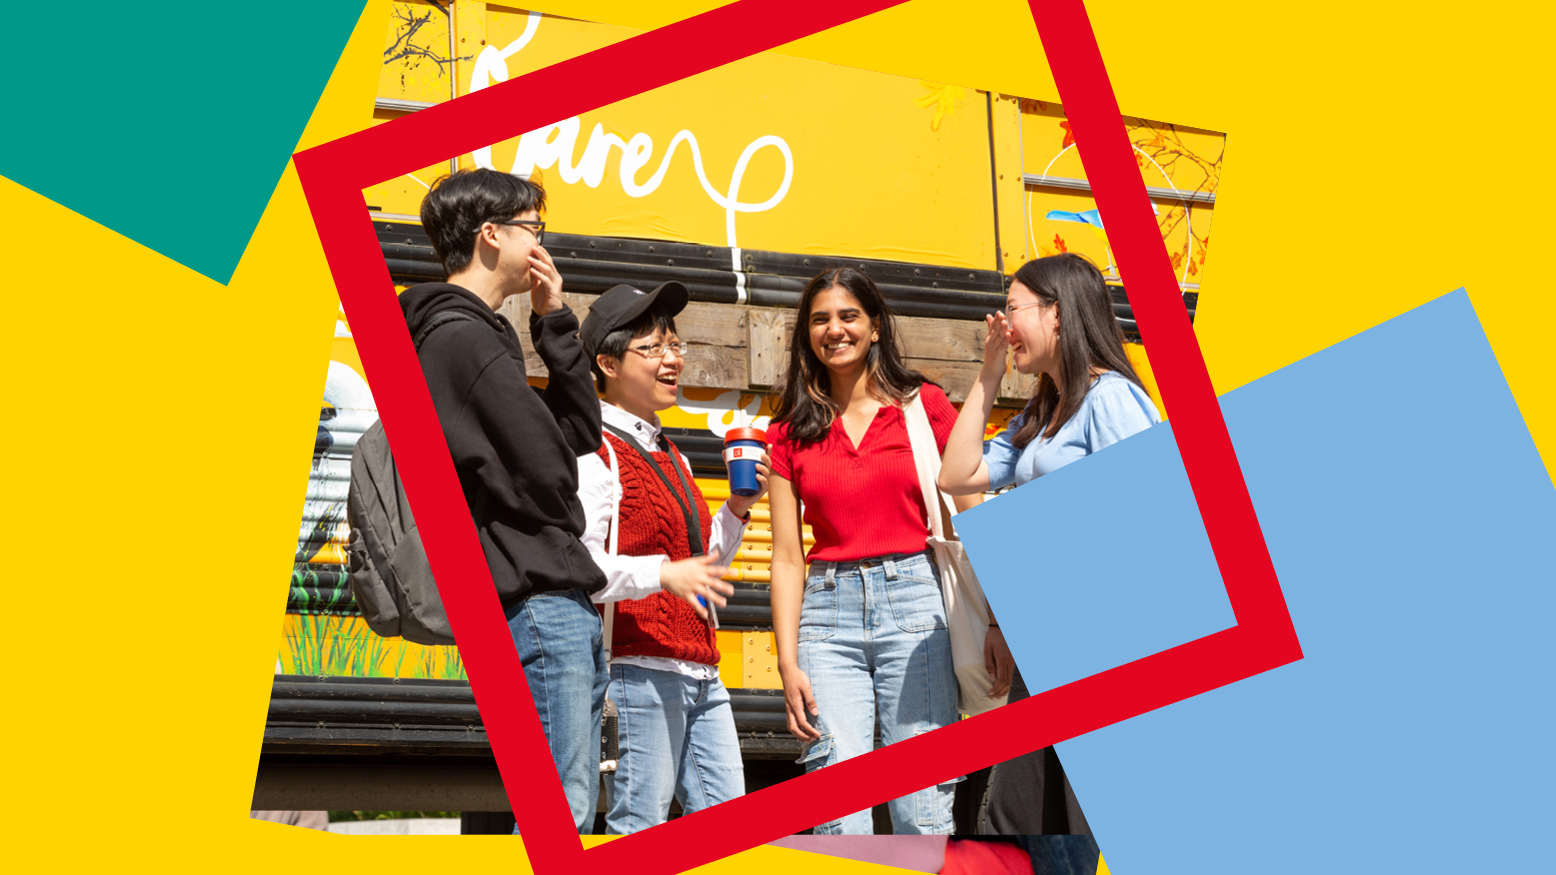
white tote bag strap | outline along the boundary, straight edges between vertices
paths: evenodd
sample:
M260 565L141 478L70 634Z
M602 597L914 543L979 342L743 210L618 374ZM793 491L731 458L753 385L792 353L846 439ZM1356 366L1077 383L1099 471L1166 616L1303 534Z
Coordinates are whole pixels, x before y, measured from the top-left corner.
M962 545L957 540L949 517L956 511L954 501L938 488L940 457L932 428L920 397L916 395L903 411L931 530L927 543L933 550L940 573L954 668L958 684L958 707L964 714L977 715L1005 703L1006 697L995 699L988 696L993 682L984 665L983 652L990 622L987 602Z
M954 531L947 526L947 516L955 514L955 505L949 496L940 491L937 483L941 465L941 457L938 451L934 433L921 399L921 393L916 393L904 410L905 422L914 459L930 529L932 535L940 538L955 539Z
M618 463L614 449L609 438L601 437L608 455L611 479L611 495L612 513L610 530L607 540L607 552L614 557L618 552L619 520L619 507L621 492ZM612 647L615 602L608 602L605 606L603 616L603 647L607 661Z

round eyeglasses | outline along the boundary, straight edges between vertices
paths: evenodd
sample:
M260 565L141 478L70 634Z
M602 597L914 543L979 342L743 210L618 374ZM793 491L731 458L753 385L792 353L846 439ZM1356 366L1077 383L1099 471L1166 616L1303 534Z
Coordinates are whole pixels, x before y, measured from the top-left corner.
M689 349L689 344L682 341L668 343L662 342L629 348L630 350L639 354L650 360L659 360L672 351L684 359Z
M1023 304L1017 304L1013 305L1008 303L998 311L1005 316L1008 321L1014 313L1020 310L1039 305L1043 302L1037 301Z

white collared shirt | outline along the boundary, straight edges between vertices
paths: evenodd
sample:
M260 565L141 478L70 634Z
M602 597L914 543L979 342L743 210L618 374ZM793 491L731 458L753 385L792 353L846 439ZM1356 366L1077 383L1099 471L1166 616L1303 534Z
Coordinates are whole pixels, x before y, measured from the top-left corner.
M579 457L579 497L585 514L586 528L581 540L606 576L606 586L590 597L597 603L644 598L662 590L659 568L670 558L664 554L645 556L611 555L607 549L613 510L620 487L605 461L594 452ZM651 423L602 401L602 420L632 435L639 445L649 452L661 451L661 428L657 415ZM732 561L739 548L746 523L730 509L727 501L713 517L708 540L710 548L717 548L722 562ZM634 664L644 668L682 673L705 681L717 675L717 666L665 657L627 656L611 658L611 663ZM689 471L690 465L684 456L677 453Z

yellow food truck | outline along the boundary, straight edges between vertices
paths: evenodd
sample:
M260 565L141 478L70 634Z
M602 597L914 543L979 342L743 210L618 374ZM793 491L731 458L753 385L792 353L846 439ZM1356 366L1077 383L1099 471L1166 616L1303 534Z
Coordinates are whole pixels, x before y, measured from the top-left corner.
M961 402L979 369L985 315L1001 306L1010 275L1026 260L1062 252L1082 253L1103 269L1138 372L1156 395L1125 290L1062 109L1056 104L764 53L374 186L364 192L386 261L399 288L444 277L416 217L431 182L453 169L482 165L541 181L548 193L546 245L562 274L569 303L581 315L595 295L620 282L647 288L672 278L688 285L693 302L676 321L690 347L677 405L661 416L668 435L691 460L702 491L714 509L729 495L719 449L730 428L767 424L799 293L808 278L831 266L856 265L875 279L899 316L908 360ZM378 417L344 311L336 324L256 790L255 808L425 809L497 812L508 808L456 647L425 646L372 634L354 606L344 567L346 492L354 442ZM392 4L376 106L361 108L380 124L635 35L632 30L468 0L441 4L411 0ZM752 788L796 775L799 744L786 732L767 598L771 520L760 506L732 564L737 594L721 615L719 674L731 695ZM1205 264L1225 136L1131 117L1128 131L1191 316ZM1002 426L1030 394L1030 381L1013 374L1004 384L991 432ZM544 385L545 365L527 348L532 383ZM529 301L510 299L503 312L517 324Z

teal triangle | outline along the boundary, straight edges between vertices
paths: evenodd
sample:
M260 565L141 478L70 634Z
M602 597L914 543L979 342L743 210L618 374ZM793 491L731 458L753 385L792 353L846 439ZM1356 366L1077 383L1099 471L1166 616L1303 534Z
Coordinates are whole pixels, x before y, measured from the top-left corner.
M300 4L213 3L208 0L140 4L89 1L63 5L42 3L14 4L7 9L7 31L14 34L0 63L8 134L0 138L0 174L221 283L228 283L364 6L364 0L321 0Z

